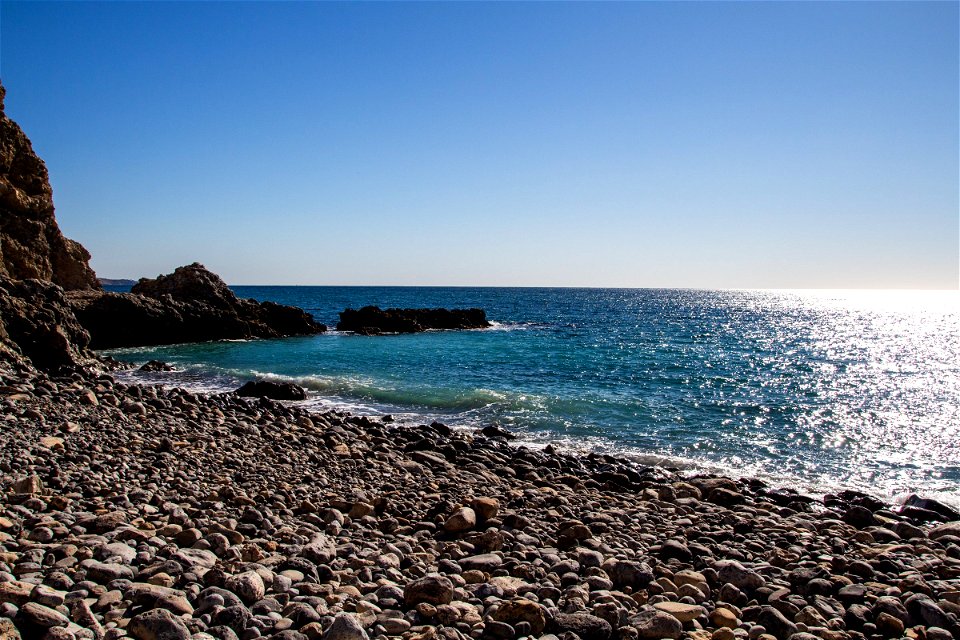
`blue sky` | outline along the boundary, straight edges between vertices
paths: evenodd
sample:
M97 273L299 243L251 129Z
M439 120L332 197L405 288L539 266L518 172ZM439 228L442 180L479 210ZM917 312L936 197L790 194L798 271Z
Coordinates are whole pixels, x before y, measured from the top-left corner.
M1 3L0 75L7 89L6 112L21 124L50 169L60 225L93 253L93 267L104 277L152 276L197 259L234 284L359 284L865 288L957 288L960 269L958 3L120 3Z

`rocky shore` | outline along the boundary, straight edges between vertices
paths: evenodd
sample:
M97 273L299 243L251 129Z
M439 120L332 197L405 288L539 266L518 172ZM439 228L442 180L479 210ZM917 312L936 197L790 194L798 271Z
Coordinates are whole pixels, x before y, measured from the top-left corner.
M663 469L641 468L602 455L575 456L508 445L504 438L450 430L440 423L400 429L384 419L305 411L296 404L120 383L106 375L75 373L60 377L8 367L0 378L0 476L4 490L0 510L0 638L46 639L233 640L362 640L366 638L550 638L591 640L655 638L824 640L899 638L946 640L960 634L960 523L925 522L946 517L926 507L901 515L861 494L847 493L821 500L767 488L760 481L707 477L684 478Z
M126 384L97 371L108 365L91 348L231 338L311 334L325 329L300 309L238 299L220 279L197 263L139 283L132 294L103 293L82 246L62 236L57 225L47 171L20 128L5 116L0 85L0 640L371 640L506 640L529 637L551 640L771 640L947 639L960 636L960 517L944 505L920 499L896 512L869 496L848 492L818 500L749 480L682 476L598 455L576 456L508 444L509 434L491 425L476 434L452 430L440 423L398 428L391 419L308 412L298 405L238 394L199 395L179 389ZM360 333L488 326L482 310L366 310L342 316ZM242 394L302 398L302 389L261 383L241 388ZM149 362L144 370L165 372L164 362Z

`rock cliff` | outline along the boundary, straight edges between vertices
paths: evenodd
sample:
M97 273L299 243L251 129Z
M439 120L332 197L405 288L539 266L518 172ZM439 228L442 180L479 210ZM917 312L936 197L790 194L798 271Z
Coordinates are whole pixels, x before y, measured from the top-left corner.
M6 116L4 109L5 89L0 84L0 275L18 280L35 279L51 282L68 290L99 290L100 286L94 272L89 265L90 254L78 243L63 236L55 219L52 190L45 164L35 153L29 140L17 124Z
M153 280L142 279L130 294L104 293L89 263L90 254L78 243L63 237L54 216L53 196L47 169L21 128L6 116L2 106L6 91L0 83L0 367L54 369L86 367L99 361L90 348L99 348L255 337L268 338L316 333L326 329L305 312L292 307L239 299L220 278L195 263Z
M0 276L0 360L15 364L22 368L31 366L48 370L88 365L94 363L94 355L87 349L90 339L89 333L80 325L67 302L62 287L36 279L18 280Z
M91 347L97 349L168 344L226 339L269 338L314 334L327 330L324 325L316 323L309 314L295 307L238 298L220 278L197 262L153 279L141 279L129 293L110 293L87 291L75 291L68 294L69 303L80 322L91 334Z

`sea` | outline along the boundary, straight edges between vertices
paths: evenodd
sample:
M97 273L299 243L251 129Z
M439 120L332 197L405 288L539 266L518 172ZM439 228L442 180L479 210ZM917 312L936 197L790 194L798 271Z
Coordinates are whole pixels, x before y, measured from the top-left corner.
M494 424L516 433L521 446L604 453L691 473L718 473L735 477L753 477L815 495L853 488L894 503L912 492L960 507L960 291L601 289L536 288L233 286L240 297L299 306L332 329L323 335L272 340L229 341L108 351L116 358L138 364L155 358L175 365L176 373L124 374L135 380L207 391L228 391L251 379L294 381L307 389L313 409L335 408L365 415L390 415L400 424L442 422L454 428L475 429ZM339 311L360 306L482 308L494 326L483 330L433 331L412 335L358 336L335 331Z

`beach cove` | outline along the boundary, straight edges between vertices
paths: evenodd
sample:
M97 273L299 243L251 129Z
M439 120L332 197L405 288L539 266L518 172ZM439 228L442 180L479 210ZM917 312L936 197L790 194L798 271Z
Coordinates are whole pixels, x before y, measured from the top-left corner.
M233 3L10 3L2 3L4 80L55 177L0 99L0 640L945 640L960 637L960 335L956 291L956 5L948 3L731 4ZM743 286L954 287L941 294L723 289ZM227 282L413 284L406 287L230 287ZM594 288L420 287L429 284L583 284Z

